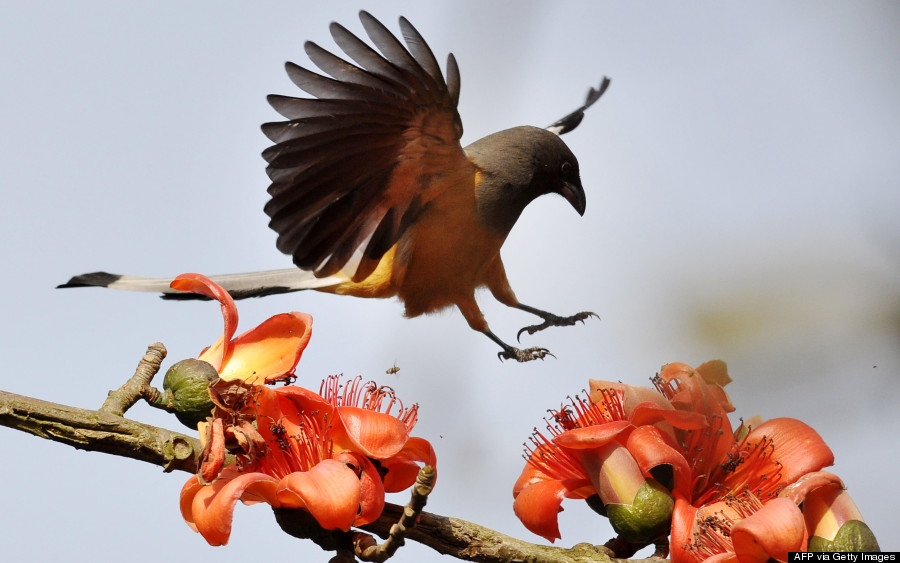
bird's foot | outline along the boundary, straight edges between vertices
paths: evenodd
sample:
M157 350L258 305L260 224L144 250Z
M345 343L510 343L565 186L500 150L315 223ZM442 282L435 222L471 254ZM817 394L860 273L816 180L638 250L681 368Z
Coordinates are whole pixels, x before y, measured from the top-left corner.
M521 329L517 334L517 340L520 340L521 335L524 331L530 335L550 327L555 327L572 326L577 322L583 322L588 318L592 317L601 318L593 312L582 312L566 317L562 317L549 313L542 313L540 315L544 320L542 324L528 326Z
M504 359L513 359L520 363L539 359L543 360L547 356L555 357L548 349L539 347L534 347L526 349L521 349L510 346L506 346L504 350L498 353L498 357L501 361Z

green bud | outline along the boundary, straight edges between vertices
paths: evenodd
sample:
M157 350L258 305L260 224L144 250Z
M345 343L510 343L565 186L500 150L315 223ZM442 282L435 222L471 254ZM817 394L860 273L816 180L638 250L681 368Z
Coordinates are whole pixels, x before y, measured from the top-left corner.
M170 367L165 376L163 386L165 390L167 402L166 408L174 413L180 422L189 427L196 429L197 423L209 417L214 406L210 398L208 390L210 383L218 379L218 374L214 367L207 362L195 359L188 359L179 362Z
M843 524L835 536L832 542L818 536L809 537L808 551L813 552L881 552L880 548L872 531L865 523L858 520L850 520Z
M631 543L648 543L668 533L671 522L671 518L674 507L674 501L670 493L662 485L651 479L647 479L640 487L631 505L617 504L608 503L605 507L609 519L612 526L622 539Z

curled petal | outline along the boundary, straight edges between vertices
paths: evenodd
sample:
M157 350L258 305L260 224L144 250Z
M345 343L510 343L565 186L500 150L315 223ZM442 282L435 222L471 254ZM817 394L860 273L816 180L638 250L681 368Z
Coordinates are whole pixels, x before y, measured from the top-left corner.
M693 506L683 497L675 495L675 505L672 516L671 539L670 543L671 547L670 558L673 563L696 563L697 559L687 550L683 547L691 545L693 527L698 509L697 507Z
M357 407L342 406L335 408L339 422L334 425L332 437L334 444L335 450L347 450L360 453L376 459L386 459L399 453L409 438L408 430L405 424L396 417L379 412Z
M198 427L201 431L202 435L207 436L208 446L204 446L204 454L201 464L199 476L204 484L210 483L217 478L221 471L225 460L225 450L223 422L222 418L214 418L211 425L206 422L199 423Z
M802 510L810 535L819 537L829 542L833 542L844 524L851 521L864 522L862 515L850 496L844 489L842 482L835 475L822 471L803 478L794 485L787 489L795 489L784 495L795 500L794 496L799 496L801 489L806 489L801 498L802 503Z
M558 527L558 513L562 511L561 504L566 495L566 487L562 482L551 480L533 483L522 490L515 499L513 508L516 515L528 530L552 542L561 537Z
M623 432L631 428L631 423L627 421L614 421L608 423L592 426L572 429L564 432L553 438L553 442L559 446L571 449L587 449L599 447L615 439Z
M251 501L266 501L274 507L279 506L276 495L277 480L268 475L260 473L240 473L228 467L223 473L222 477L210 485L200 485L195 476L188 480L182 490L180 502L183 517L190 527L201 534L210 545L225 545L228 541L231 529L234 507L237 501L245 497Z
M221 369L224 359L230 353L230 341L236 331L238 323L238 315L236 306L230 294L210 279L200 274L192 273L186 273L178 276L171 282L170 287L177 290L196 293L220 302L224 323L224 331L222 336L211 346L203 351L198 358L211 364L217 371Z
M359 477L360 496L359 503L359 512L354 523L357 526L365 525L379 518L384 508L385 500L385 489L378 470L369 459L362 456L356 456L362 471Z
M770 420L751 430L747 437L747 443L751 444L760 440L764 437L771 439L775 449L770 459L778 460L781 464L781 478L783 483L792 483L808 473L817 471L834 463L834 455L828 446L815 430L801 421L790 418L779 418Z
M700 413L661 408L651 403L641 403L635 407L631 415L631 424L638 427L663 421L667 422L677 428L684 430L696 430L708 426L707 417Z
M384 487L387 492L398 492L406 489L413 485L422 466L430 466L436 469L436 456L431 444L425 439L417 437L411 437L399 453L387 459L382 461L382 466L388 471L384 477Z
M724 368L714 366L718 361L704 363L705 373L700 372L683 363L672 363L664 365L658 376L668 384L676 383L674 394L668 397L675 408L682 410L691 410L708 414L717 413L722 415L736 410L719 382L729 380L726 373L722 373Z
M277 491L277 498L280 505L290 508L302 508L308 511L317 521L322 528L331 529L349 530L358 513L360 497L360 481L355 472L343 463L327 458L316 465L308 471L291 473L280 481Z
M581 463L600 499L605 504L632 504L639 490L645 481L645 477L630 452L618 442L613 441L595 449L585 449L577 450Z
M788 498L775 498L767 503L757 512L735 523L731 531L734 549L740 563L764 563L772 559L788 562L789 552L804 551L808 537L805 521L798 507Z
M626 418L630 416L635 407L640 404L648 402L652 403L661 408L673 409L671 403L660 393L654 389L648 387L631 385L618 382L613 382L598 380L589 380L589 385L590 389L589 396L593 402L602 404L604 399L603 390L612 389L618 392L622 399L622 404Z
M722 387L733 381L727 372L727 363L721 360L712 360L704 363L697 367L696 370L707 383L716 384Z
M197 475L193 475L184 485L180 493L180 508L183 518L188 525L196 532L198 531L197 527L194 521L192 506L193 500L199 490L204 486L199 481Z
M303 313L293 312L273 316L255 328L242 334L233 340L230 353L226 354L219 376L225 380L239 379L251 384L260 384L273 381L289 373L294 369L310 339L312 323L312 316Z
M626 445L640 468L646 476L651 476L650 470L662 465L667 465L672 468L673 476L673 492L686 498L690 494L691 482L691 472L688 463L675 444L667 435L654 426L642 426L633 431L629 436Z
M313 412L330 413L334 410L334 406L318 394L305 388L290 385L290 386L279 387L274 390L281 399L288 401L294 405L292 406L286 403L283 407L288 412L299 409L301 411L311 413Z
M843 483L837 475L826 471L818 471L803 476L794 483L782 490L778 496L790 498L799 506L811 492L822 487L836 487L840 489L845 488Z

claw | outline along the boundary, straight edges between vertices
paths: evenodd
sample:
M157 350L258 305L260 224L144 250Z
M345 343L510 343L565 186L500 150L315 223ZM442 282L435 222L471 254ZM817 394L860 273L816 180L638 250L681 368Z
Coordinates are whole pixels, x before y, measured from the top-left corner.
M544 320L542 324L526 326L517 332L517 341L520 341L521 333L526 332L530 335L542 330L555 326L559 327L566 326L573 326L576 322L580 322L584 323L587 318L593 317L600 318L598 315L592 312L581 312L568 317L560 317L549 313L539 314Z
M521 349L513 347L509 347L498 353L498 359L502 360L507 359L514 359L520 363L539 359L543 360L547 355L556 358L548 349L539 347L534 347L526 349Z

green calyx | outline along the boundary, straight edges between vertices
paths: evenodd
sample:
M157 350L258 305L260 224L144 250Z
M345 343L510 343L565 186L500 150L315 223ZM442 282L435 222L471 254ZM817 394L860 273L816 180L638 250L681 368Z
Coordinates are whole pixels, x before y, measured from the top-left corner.
M612 526L623 540L633 543L648 543L668 533L670 527L672 514L674 507L674 501L668 490L654 480L648 478L640 487L632 504L628 505L610 503L605 506L606 512Z
M218 374L214 367L207 362L195 359L188 359L179 362L170 367L165 376L163 384L166 397L166 409L174 413L180 422L188 427L196 428L198 423L210 416L214 405L210 398L208 390L210 383L218 379Z
M857 520L850 520L843 524L831 542L817 535L809 538L808 551L813 552L881 552L880 548L872 531L865 523Z

